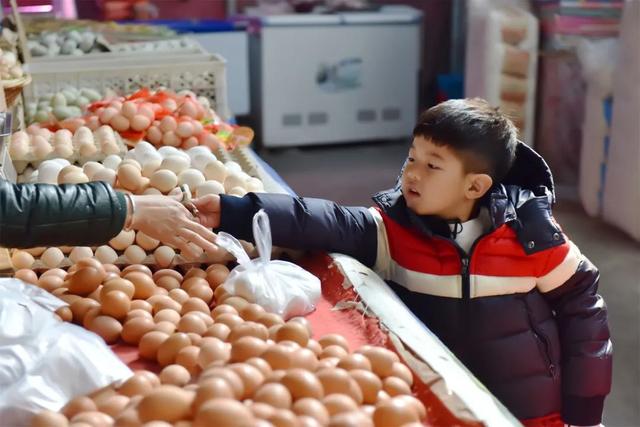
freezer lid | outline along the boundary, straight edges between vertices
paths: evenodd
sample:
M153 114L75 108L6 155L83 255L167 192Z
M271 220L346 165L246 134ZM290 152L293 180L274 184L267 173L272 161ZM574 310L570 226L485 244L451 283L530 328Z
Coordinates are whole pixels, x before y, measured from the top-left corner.
M384 6L375 12L346 12L334 14L292 14L265 16L261 18L261 22L262 26L313 26L317 25L326 26L336 25L381 24L418 23L422 17L422 12L414 7L400 5L398 6Z

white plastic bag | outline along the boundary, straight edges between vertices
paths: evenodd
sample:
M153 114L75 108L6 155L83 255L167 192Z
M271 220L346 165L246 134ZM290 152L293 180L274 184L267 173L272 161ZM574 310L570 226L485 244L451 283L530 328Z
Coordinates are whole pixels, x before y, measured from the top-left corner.
M53 311L68 304L43 290L16 279L0 279L0 426L29 426L32 415L46 409L58 412L72 397L87 394L112 383L130 377L133 373L108 347L100 337L78 326L57 319Z
M291 317L304 315L313 311L321 292L320 280L316 277L302 268L292 263L278 260L271 261L270 257L272 246L271 231L267 214L262 209L253 217L253 231L255 243L259 254L258 258L251 260L238 240L224 232L219 233L215 244L224 248L237 258L238 266L234 268L223 286L230 293L262 306L266 311L278 314L287 319Z

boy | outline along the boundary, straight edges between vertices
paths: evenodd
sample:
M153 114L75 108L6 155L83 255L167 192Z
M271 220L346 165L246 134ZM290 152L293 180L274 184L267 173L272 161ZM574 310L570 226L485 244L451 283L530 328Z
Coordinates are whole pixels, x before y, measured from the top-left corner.
M554 200L552 175L543 159L524 144L517 141L517 131L511 121L481 99L449 100L424 112L413 130L414 140L397 187L374 196L376 208L343 207L329 201L272 194L249 194L242 198L212 195L196 201L202 224L232 233L240 239L252 240L251 216L261 208L269 214L274 245L293 248L339 252L355 257L384 277L405 303L516 416L527 424L592 426L601 423L604 398L610 391L612 362L606 308L597 291L599 272L562 233L550 211Z

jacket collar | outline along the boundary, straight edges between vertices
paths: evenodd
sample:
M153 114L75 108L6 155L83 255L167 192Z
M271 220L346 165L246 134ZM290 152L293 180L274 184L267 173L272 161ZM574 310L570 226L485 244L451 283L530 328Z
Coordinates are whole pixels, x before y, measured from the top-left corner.
M501 184L495 185L479 203L489 210L493 230L505 224L513 228L526 253L534 253L565 242L564 239L551 214L551 207L555 200L553 189L553 179L548 167L541 156L523 143L519 143L513 168ZM399 179L394 189L379 192L373 196L374 203L390 218L401 225L429 237L435 235L450 238L450 229L448 223L439 217L419 215L408 208L400 187Z

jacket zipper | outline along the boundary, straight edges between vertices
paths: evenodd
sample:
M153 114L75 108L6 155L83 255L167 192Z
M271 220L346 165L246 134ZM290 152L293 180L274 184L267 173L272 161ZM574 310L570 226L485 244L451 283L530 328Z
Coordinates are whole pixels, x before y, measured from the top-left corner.
M549 373L553 379L555 378L557 373L556 366L552 361L549 352L550 345L546 336L536 327L531 314L531 311L527 302L524 299L523 302L525 305L527 313L527 317L534 337L538 343L542 345L541 352L544 358L548 368Z

